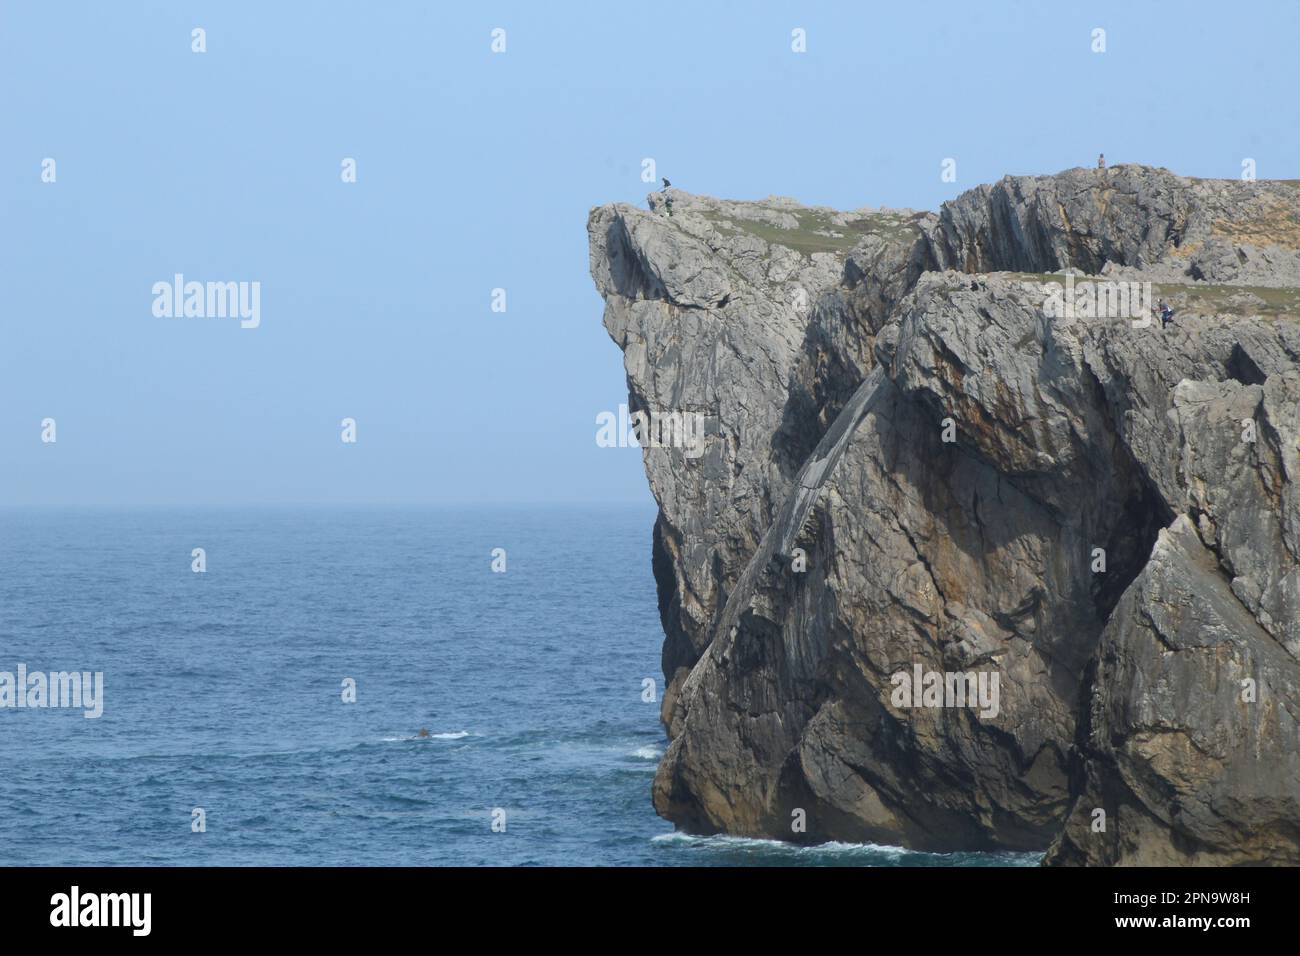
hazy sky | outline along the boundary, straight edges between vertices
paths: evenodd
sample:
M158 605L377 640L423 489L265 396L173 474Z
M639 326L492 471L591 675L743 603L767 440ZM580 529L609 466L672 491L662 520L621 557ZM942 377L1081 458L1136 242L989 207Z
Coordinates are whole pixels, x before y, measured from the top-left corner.
M1108 161L1159 164L1189 176L1236 177L1249 156L1263 178L1300 178L1299 9L1292 3L582 3L2 2L0 6L0 257L6 301L0 332L0 504L648 501L638 450L597 448L595 416L627 399L620 353L601 327L602 304L589 279L585 219L593 204L643 201L642 158L686 190L742 199L776 194L843 208L884 205L931 208L981 181ZM243 330L237 320L156 318L152 285L178 273L196 281L260 281L260 327ZM342 418L357 419L357 444L340 441ZM343 158L356 158L358 182L340 182ZM41 443L42 419L57 420L57 443ZM191 53L192 28L205 28L207 53ZM958 160L956 184L939 179L945 157ZM793 28L807 30L807 53L791 52ZM506 29L506 53L489 50L494 27ZM1091 52L1093 28L1106 29L1106 53ZM507 290L507 312L489 309L496 287ZM56 183L41 182L44 158L56 160Z

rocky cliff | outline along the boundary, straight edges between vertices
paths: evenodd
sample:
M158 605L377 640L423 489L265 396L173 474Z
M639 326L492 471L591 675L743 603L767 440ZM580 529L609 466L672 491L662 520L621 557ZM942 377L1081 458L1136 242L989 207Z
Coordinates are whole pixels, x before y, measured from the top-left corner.
M671 741L653 784L656 810L685 829L806 840L876 841L932 850L1041 849L1049 864L1300 863L1300 497L1300 184L1194 180L1139 166L1003 179L967 192L934 213L875 209L841 212L784 201L728 202L672 191L651 196L649 211L618 203L591 211L591 275L606 302L604 325L623 352L632 411L698 413L706 424L703 449L643 447L646 474L660 510L651 544L665 637L663 719ZM1175 309L1168 325L1151 314L1157 300Z

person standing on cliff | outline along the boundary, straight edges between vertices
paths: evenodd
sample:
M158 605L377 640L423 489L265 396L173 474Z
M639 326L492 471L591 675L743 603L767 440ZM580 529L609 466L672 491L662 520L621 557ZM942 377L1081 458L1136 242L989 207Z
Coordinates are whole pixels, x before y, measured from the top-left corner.
M1105 172L1106 166L1104 153L1100 153L1098 161L1098 169Z

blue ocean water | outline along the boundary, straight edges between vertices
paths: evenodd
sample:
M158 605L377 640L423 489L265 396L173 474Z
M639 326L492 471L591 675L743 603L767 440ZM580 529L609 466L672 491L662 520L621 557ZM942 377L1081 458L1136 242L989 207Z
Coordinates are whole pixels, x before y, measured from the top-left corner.
M101 671L104 675L104 716L88 721L80 710L0 708L0 865L615 865L1024 865L1038 862L1035 854L920 854L887 847L833 845L801 849L768 841L680 836L651 809L650 784L665 742L656 704L642 702L642 681L659 675L660 630L649 557L653 510L642 507L495 509L0 510L0 671ZM506 573L490 570L494 548L506 548ZM206 573L190 570L195 547L206 550ZM206 833L191 832L193 809L206 813ZM345 677L356 682L356 703L342 702ZM505 810L505 832L491 829L496 809Z

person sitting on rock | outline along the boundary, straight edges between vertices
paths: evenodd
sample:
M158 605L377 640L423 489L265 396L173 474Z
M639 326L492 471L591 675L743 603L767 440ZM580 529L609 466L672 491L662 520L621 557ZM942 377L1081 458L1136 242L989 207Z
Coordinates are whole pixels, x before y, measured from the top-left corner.
M1160 313L1159 315L1162 329L1166 327L1173 317L1174 313L1165 302L1162 301L1159 306Z

